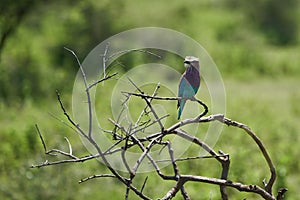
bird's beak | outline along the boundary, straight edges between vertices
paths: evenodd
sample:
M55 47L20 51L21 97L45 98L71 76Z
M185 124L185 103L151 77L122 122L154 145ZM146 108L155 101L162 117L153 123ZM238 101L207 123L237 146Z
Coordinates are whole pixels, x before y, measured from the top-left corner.
M188 61L184 61L184 65L186 68L190 66L190 62Z

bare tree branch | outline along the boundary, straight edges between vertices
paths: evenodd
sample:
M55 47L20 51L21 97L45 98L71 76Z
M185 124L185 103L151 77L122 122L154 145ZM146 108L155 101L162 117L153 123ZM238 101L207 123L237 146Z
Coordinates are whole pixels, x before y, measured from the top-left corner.
M99 175L93 175L86 178L80 180L79 183L83 183L92 179L99 178L103 178L107 177L112 178L117 178L113 175L109 174L103 174Z
M119 73L114 73L111 75L105 76L105 77L89 85L87 89L89 90L93 87L100 83L113 77L117 75Z
M36 123L35 126L39 135L39 137L42 143L44 149L45 155L47 151L47 150L45 142L42 136L38 126Z
M108 53L109 45L109 43L107 43L105 49L104 53L102 57L103 67L103 71L104 77L102 78L106 78L106 70L107 66L106 65L107 61L107 57L106 59Z
M83 82L84 84L87 97L88 109L89 119L88 134L86 134L90 137L88 138L92 138L92 116L92 110L91 99L89 91L89 87L87 81L86 75L82 65L74 51L65 47L65 49L72 53L76 60L81 72L83 78Z
M146 176L146 177L141 188L141 192L143 192L144 189L148 179L148 176Z
M102 132L111 135L114 142L107 148L102 147L94 140L92 132L92 122L93 118L91 101L90 96L90 90L98 84L113 78L118 73L110 74L106 74L107 64L108 60L114 57L130 52L137 51L147 53L157 57L157 55L146 50L135 50L137 49L116 52L109 55L109 43L107 45L102 59L103 63L104 77L88 85L84 70L75 52L67 48L66 49L73 54L80 68L86 95L88 106L88 130L84 131L77 122L72 119L65 108L61 99L60 93L56 90L57 99L64 114L67 119L64 124L70 123L70 127L86 139L87 142L95 148L96 153L82 157L74 155L73 148L69 140L65 137L68 147L67 151L56 149L47 150L46 143L37 124L36 128L44 150L45 154L55 156L60 155L57 160L49 162L48 160L36 165L32 165L31 168L36 168L67 163L83 162L94 159L101 159L105 166L110 172L110 174L93 175L82 179L78 182L81 183L98 178L113 178L123 184L126 189L123 197L128 200L131 192L133 192L142 199L152 199L146 194L148 185L147 182L150 177L143 178L142 182L137 183L140 177L139 170L146 159L147 161L160 179L166 181L173 181L175 185L160 199L171 199L180 191L183 199L190 199L185 184L188 182L199 182L220 186L220 195L223 200L229 199L226 188L234 188L242 192L254 193L268 200L282 200L287 189L282 187L277 193L277 197L273 196L272 191L274 183L276 179L276 172L275 167L264 145L257 135L245 124L227 118L222 114L214 114L207 117L208 109L205 103L195 97L187 99L198 103L203 107L203 111L193 118L184 119L167 127L162 123L162 119L168 118L170 115L159 116L152 105L154 99L161 101L177 101L182 98L176 97L161 97L157 96L160 86L159 82L154 89L152 95L146 95L144 91L129 78L130 83L134 86L138 93L131 91L122 92L126 97L117 120L111 119L107 119L115 126L110 130L104 130L100 128ZM214 121L217 121L225 125L232 126L244 130L257 145L269 168L271 174L270 178L263 188L253 184L248 185L228 179L230 164L230 157L228 153L223 153L221 150L217 151L193 134L183 130L184 127L191 124L197 124L210 123ZM192 160L208 159L206 158L214 159L221 167L221 171L220 178L214 178L191 174L181 174L180 166L177 162L184 162ZM206 156L181 157L176 158L174 154L175 149L172 143L167 137L171 135L174 135L183 141L187 141L195 146L204 150L209 154ZM121 117L127 108L127 104L132 96L138 97L146 103L137 120L124 126ZM119 173L112 165L107 157L114 154L120 155L122 163L125 167L125 173ZM167 153L167 158L159 159L151 154L152 149L162 148L159 152ZM165 172L159 167L162 162L171 165L173 171L171 175ZM132 164L129 159L129 149L133 148L139 154ZM147 135L137 133L143 133L151 127L156 125L160 127L157 132L153 132ZM144 116L151 119L142 121ZM147 116L154 115L154 119ZM65 159L60 159L61 155Z
M145 101L147 105L150 109L152 114L153 114L161 128L162 132L164 130L164 126L163 125L159 119L159 118L157 114L153 108L151 104L150 100L147 100L149 99L143 97L143 98ZM129 80L136 89L142 94L144 94L144 93L133 81L129 78L128 78ZM154 98L152 95L152 99ZM159 82L158 85L159 87Z
M182 99L182 97L164 97L150 96L143 93L138 93L122 91L122 93L128 95L132 96L136 96L140 97L144 99L152 99L168 101L177 101ZM204 116L208 113L208 109L207 105L200 100L194 97L192 98L188 98L187 100L195 101L201 105L204 109L204 111L198 115L195 119L199 119Z
M161 58L161 56L150 51L141 49L130 49L128 50L119 51L117 52L112 54L107 58L110 59L111 59L117 56L119 56L127 53L134 52L140 52L148 54L154 56L158 58Z
M219 115L212 115L206 118L203 118L198 121L201 122L207 122L214 121L216 120L229 126L234 126L243 129L255 142L258 146L264 157L269 167L271 174L271 178L270 178L268 183L265 185L266 191L272 194L272 187L275 181L276 177L276 171L273 163L267 151L262 142L254 132L247 126L241 123L227 118L223 115L217 114Z

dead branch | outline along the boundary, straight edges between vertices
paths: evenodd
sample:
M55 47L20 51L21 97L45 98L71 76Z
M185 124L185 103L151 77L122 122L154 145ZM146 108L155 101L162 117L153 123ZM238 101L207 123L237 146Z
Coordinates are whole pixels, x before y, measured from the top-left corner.
M57 99L65 117L68 123L68 126L75 130L91 144L96 151L96 153L82 157L74 155L72 145L66 137L68 152L57 149L47 149L46 143L38 126L36 125L37 132L42 143L45 154L52 156L60 155L65 158L50 162L47 160L39 164L30 166L33 168L37 168L54 165L69 163L83 162L94 159L101 159L111 174L105 174L93 175L82 179L78 182L81 183L98 178L113 178L123 184L126 189L124 194L125 199L129 199L130 192L133 192L142 199L152 199L146 194L148 175L139 186L135 181L139 175L138 171L141 167L145 159L149 163L160 179L174 182L173 187L167 191L161 199L171 199L179 192L183 199L191 199L185 187L186 182L200 182L219 186L221 198L225 200L229 198L227 193L226 188L230 187L242 192L254 193L268 200L282 200L287 189L282 187L277 193L276 199L272 192L276 177L276 172L275 167L264 145L257 135L246 125L236 121L227 118L222 114L214 114L207 117L208 107L201 100L194 98L187 99L196 102L203 107L203 111L193 118L188 119L184 119L167 127L163 124L161 120L172 116L168 114L160 117L152 105L152 100L165 101L177 101L181 99L177 97L161 97L157 96L160 85L158 82L151 95L146 95L144 91L134 83L134 80L128 79L138 92L126 91L121 92L127 97L123 103L123 107L117 120L109 119L115 128L111 130L102 131L111 134L114 143L109 147L105 149L94 140L92 130L92 120L93 120L90 90L98 84L111 79L118 73L110 74L106 74L107 63L109 59L129 52L138 51L150 54L156 56L156 54L143 50L132 50L117 52L109 55L109 45L107 45L103 57L103 61L104 77L88 85L84 70L74 51L67 48L66 49L73 54L79 66L85 88L85 92L87 100L88 120L88 130L85 132L77 122L73 120L64 106L60 93L56 90ZM255 142L267 163L271 174L268 182L262 188L255 184L245 184L228 179L230 166L230 157L228 153L223 153L221 150L217 151L194 135L183 130L184 127L190 124L200 124L213 122L214 120L226 125L242 129ZM220 178L208 177L192 174L182 174L177 162L185 162L189 160L193 160L208 159L213 159L220 164L221 170ZM174 135L206 151L209 156L200 156L177 158L174 154L174 148L171 141L167 140L169 135ZM127 126L122 125L120 118L121 114L126 109L127 103L132 98L139 98L146 103L137 120ZM113 168L107 156L113 154L119 154L126 171L126 175L121 175L117 170ZM150 151L157 147L163 147L160 152L167 151L168 159L154 159ZM128 157L128 151L135 146L138 151L139 155L134 163L130 163ZM163 173L158 164L163 162L171 165L173 171L171 175ZM146 136L137 136L144 131L157 124L160 128L158 132L154 132ZM141 120L146 114L150 114L155 117L144 122Z

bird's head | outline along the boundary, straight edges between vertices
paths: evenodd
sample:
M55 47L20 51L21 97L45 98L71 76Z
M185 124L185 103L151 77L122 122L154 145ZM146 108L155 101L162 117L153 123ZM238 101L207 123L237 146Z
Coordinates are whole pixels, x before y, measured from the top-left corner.
M184 65L186 68L190 67L194 67L198 69L199 67L199 58L191 56L186 56L184 61Z

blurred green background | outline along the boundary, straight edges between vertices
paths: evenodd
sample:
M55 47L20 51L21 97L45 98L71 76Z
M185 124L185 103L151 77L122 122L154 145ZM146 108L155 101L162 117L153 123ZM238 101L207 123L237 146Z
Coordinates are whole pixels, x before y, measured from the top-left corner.
M74 151L82 155L89 154L81 145L80 139L65 126L51 117L49 112L63 119L55 94L55 89L59 89L67 108L70 109L73 82L78 68L72 56L62 47L68 47L76 51L81 61L95 45L109 37L122 31L138 27L151 26L170 28L181 32L193 38L206 49L218 66L224 81L227 97L227 117L234 119L249 125L264 142L275 164L278 175L275 188L288 187L287 199L294 199L298 197L300 181L299 145L300 95L299 85L300 71L300 0L255 0L251 1L223 0L183 1L175 0L170 3L159 1L118 0L86 1L73 0L59 1L29 0L21 1L0 0L0 6L0 153L0 199L105 199L109 197L115 199L124 199L125 187L113 179L94 180L83 184L77 184L80 179L93 174L107 173L104 167L96 161L71 165L62 165L30 170L31 165L47 160L56 159L43 155L43 149L33 124L38 123L49 147L67 149L64 137L68 137L74 147ZM236 181L261 185L261 180L269 177L268 169L258 150L251 140L240 131L230 127L225 128L215 148L231 154L232 164L229 179ZM205 184L188 183L186 188L192 199L220 199L218 187ZM213 161L191 163L187 166L182 166L184 172L219 177L219 166ZM154 194L155 199L161 197L174 183L165 183L151 173L146 194ZM239 192L228 188L231 199L258 199L258 196ZM135 195L131 194L130 199L138 199ZM174 199L181 199L180 194Z

